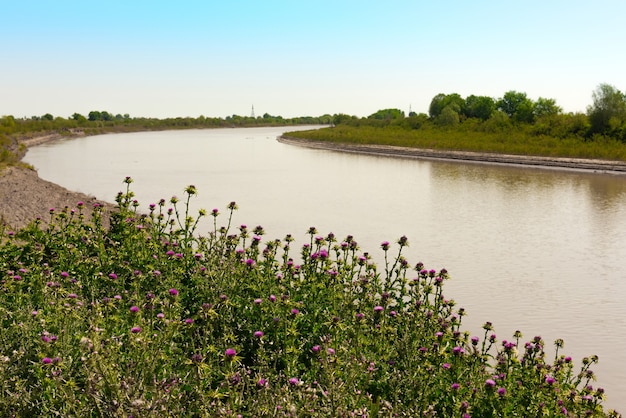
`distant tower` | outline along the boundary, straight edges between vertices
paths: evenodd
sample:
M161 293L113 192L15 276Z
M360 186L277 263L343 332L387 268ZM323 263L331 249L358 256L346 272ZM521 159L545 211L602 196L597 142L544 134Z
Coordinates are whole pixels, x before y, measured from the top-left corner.
M251 118L255 118L255 114L254 107L252 104L251 113Z

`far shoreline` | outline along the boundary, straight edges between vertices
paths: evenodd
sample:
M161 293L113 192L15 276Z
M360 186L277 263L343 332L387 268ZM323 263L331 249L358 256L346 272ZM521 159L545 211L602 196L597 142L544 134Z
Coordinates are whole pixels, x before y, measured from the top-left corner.
M492 164L544 169L552 169L614 175L626 175L626 162L591 159L555 157L530 156L522 155L488 153L465 151L425 149L384 145L340 143L313 140L298 138L282 135L277 138L278 142L285 144L317 149L359 154L403 158L443 161L449 161L463 163Z

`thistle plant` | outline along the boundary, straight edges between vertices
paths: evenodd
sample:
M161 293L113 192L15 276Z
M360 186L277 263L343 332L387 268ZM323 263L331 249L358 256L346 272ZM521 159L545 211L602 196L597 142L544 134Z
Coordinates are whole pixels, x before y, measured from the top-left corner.
M80 207L50 210L51 223L45 227L36 220L19 232L4 231L0 249L0 416L225 416L448 416L452 417L519 416L619 416L616 412L603 410L604 390L593 386L595 356L584 358L580 366L562 352L564 342L557 339L555 357L548 360L544 341L539 335L526 341L518 330L510 340L499 340L491 323L485 323L483 336L473 336L461 327L466 311L443 294L448 271L428 269L421 262L411 266L402 253L410 242L403 236L393 244L381 242L385 265L377 267L351 236L340 239L331 233L322 235L313 226L303 233L309 237L298 252L293 248L294 236L268 240L262 227L232 226L236 203L227 204L225 225L220 225L221 211L213 208L211 231L198 231L198 220L207 214L203 210L194 218L188 208L197 188L188 186L182 204L177 198L149 204L148 213L141 213L130 187L132 179L126 178L108 229L103 227L100 209L87 220Z

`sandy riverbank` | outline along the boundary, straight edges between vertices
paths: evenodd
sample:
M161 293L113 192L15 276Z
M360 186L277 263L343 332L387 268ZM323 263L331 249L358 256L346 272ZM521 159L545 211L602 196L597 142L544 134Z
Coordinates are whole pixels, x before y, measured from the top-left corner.
M380 145L358 144L345 144L308 140L283 136L278 138L278 142L312 148L373 155L436 160L458 161L480 163L516 165L531 167L588 171L601 173L626 175L626 162L588 159L546 157L497 154L460 151L425 149Z
M54 207L57 211L66 207L75 208L78 202L82 201L85 205L83 212L90 217L92 206L97 203L105 207L104 214L105 223L108 218L108 213L115 208L112 204L98 200L82 193L73 192L53 183L47 181L40 178L35 170L20 166L9 166L0 171L0 222L6 223L10 229L19 229L39 217L45 225L50 219L49 209ZM47 135L20 140L20 143L28 147L63 138L63 136L56 134Z

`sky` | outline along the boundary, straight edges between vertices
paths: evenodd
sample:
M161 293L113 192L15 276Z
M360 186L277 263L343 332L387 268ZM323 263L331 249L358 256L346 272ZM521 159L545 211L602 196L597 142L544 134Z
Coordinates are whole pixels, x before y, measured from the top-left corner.
M566 112L585 112L599 83L606 83L626 92L626 24L626 3L622 0L531 0L521 1L452 0L432 1L410 0L277 0L257 1L237 0L165 1L123 0L91 1L59 0L0 0L0 116L31 117L48 113L63 117L95 110L138 117L226 117L232 115L250 116L253 105L255 114L291 117L342 113L363 117L387 108L427 113L432 98L439 93L499 97L510 90L525 92L530 99L551 98Z

